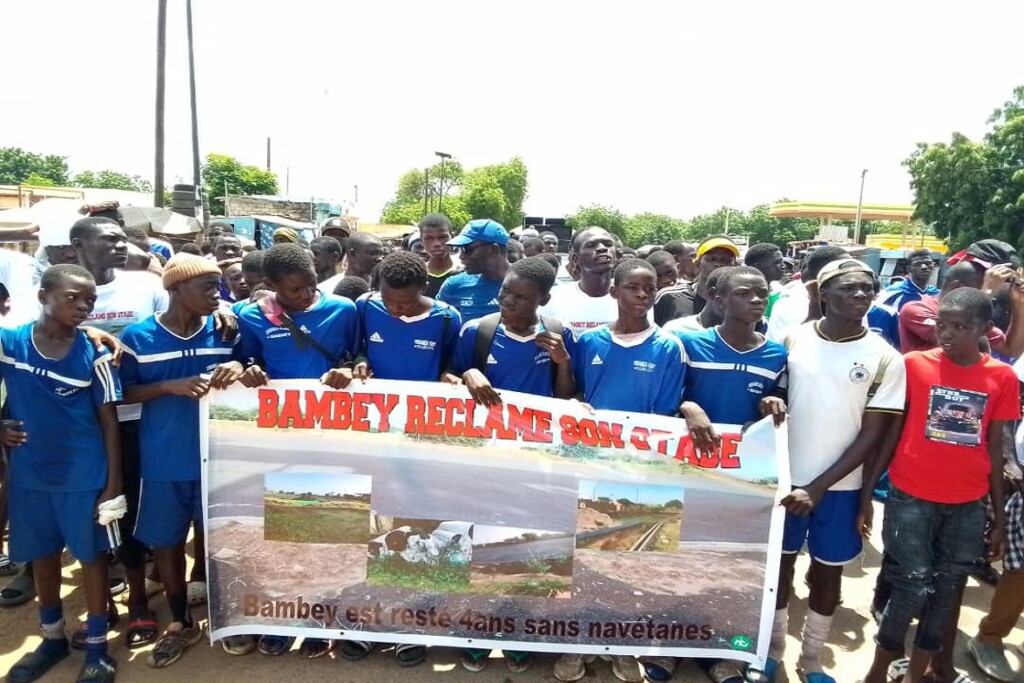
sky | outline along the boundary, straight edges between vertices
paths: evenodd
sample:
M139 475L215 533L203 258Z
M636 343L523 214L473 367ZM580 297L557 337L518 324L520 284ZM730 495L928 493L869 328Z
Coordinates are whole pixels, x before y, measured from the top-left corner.
M350 494L354 495L367 494L371 493L371 479L370 475L342 474L319 472L308 473L300 472L277 472L265 474L265 489L269 491L288 491L297 493L308 492L319 495L325 495L329 494L340 495Z
M549 1L336 3L302 0L277 3L242 0L194 0L200 151L224 153L252 165L266 165L266 137L272 137L272 167L293 195L352 201L358 184L357 214L363 222L375 222L403 172L433 164L435 150L451 154L467 168L522 157L529 171L528 215L560 216L596 202L633 214L648 211L686 218L727 205L741 210L782 198L856 203L862 169L866 168L865 203L911 203L912 195L902 162L919 141L946 141L954 130L979 138L990 114L1024 81L1018 28L1024 24L1024 2L933 3L920 1L671 3L659 2ZM35 0L4 5L0 60L7 67L0 93L0 145L67 156L72 171L111 169L152 178L155 76L156 0ZM168 0L167 111L167 185L191 179L184 0Z
M605 497L615 501L624 498L636 503L647 505L662 505L671 500L683 501L684 491L681 486L665 486L631 482L620 482L580 480L579 485L579 494L581 499L594 499Z

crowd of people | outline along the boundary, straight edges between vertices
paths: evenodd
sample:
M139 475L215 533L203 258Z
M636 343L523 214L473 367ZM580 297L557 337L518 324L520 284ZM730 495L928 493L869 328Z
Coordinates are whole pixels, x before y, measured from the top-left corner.
M445 215L431 214L394 250L370 233L328 230L305 246L290 229L277 232L271 249L255 251L221 222L178 252L140 232L127 233L114 214L100 207L71 225L46 226L35 259L2 249L0 273L6 292L0 336L0 373L6 390L1 528L9 523L8 556L0 554L0 574L14 577L0 593L0 606L37 600L43 639L6 674L11 683L34 681L76 648L85 651L79 681L112 682L117 666L107 649L107 632L120 618L113 592L124 587L128 648L152 647L146 663L159 668L172 665L203 636L203 625L190 609L207 598L203 561L186 573L186 543L192 538L194 558L204 557L198 398L236 382L254 388L274 379L314 379L337 391L370 377L463 385L477 402L494 406L506 390L583 402L593 408L676 416L684 420L698 451L713 452L720 444L715 424L745 425L766 417L789 432L792 490L788 492L779 584L767 665L760 669L717 658L698 662L715 683L774 680L785 649L796 557L805 547L811 559L797 673L805 683L831 683L820 657L842 594L842 568L857 558L873 523L873 499L884 499L884 554L871 613L878 625L868 683L966 680L953 666L953 646L966 576L994 571L988 563L1006 557L989 613L968 648L983 672L1001 681L1015 679L1001 644L1024 609L1024 510L1018 454L1024 346L1024 291L1014 248L986 239L955 255L938 279L945 258L923 249L907 255L907 277L883 288L875 271L837 245L820 245L795 262L773 244L754 244L744 252L728 235L631 249L604 228L586 227L561 244L557 235L526 229L513 236L495 220L473 219L456 235ZM60 594L63 550L81 563L88 618L68 639ZM677 667L674 658L613 656L612 671L620 681L667 681ZM220 642L227 653L281 655L295 648L294 638L267 635L229 637ZM306 638L296 652L312 659L336 650L347 660L364 659L375 647L369 641ZM565 653L554 666L556 680L579 681L592 657ZM423 645L401 644L393 649L398 666L416 666L428 655ZM489 651L466 649L460 659L466 670L479 671L490 662ZM530 667L530 653L505 651L504 660L514 673ZM170 611L170 623L159 624L149 600L162 592ZM110 580L111 548L125 576ZM914 619L919 622L909 654L904 643Z

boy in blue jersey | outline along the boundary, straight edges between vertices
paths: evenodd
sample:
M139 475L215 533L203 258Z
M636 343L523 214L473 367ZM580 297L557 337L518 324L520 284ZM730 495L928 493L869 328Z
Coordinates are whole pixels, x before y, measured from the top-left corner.
M769 294L769 285L760 270L749 266L722 267L709 276L717 280L712 290L714 297L705 312L713 305L723 314L722 322L705 330L679 333L685 352L686 371L680 412L685 419L695 448L706 453L714 452L720 442L712 423L746 425L766 415L773 415L777 426L784 420L786 407L782 399L773 395L786 368L787 352L782 345L768 340L756 330L763 318ZM702 659L697 662L716 683L739 683L743 681L742 664L728 660ZM652 657L642 660L647 678L652 681L666 681L672 676L676 662L674 658Z
M362 338L362 348L354 369L355 377L364 380L372 376L384 379L397 379L434 382L450 369L450 361L461 324L459 313L446 304L432 300L424 295L428 280L425 260L410 252L398 251L386 257L379 266L380 292L362 295L356 302Z
M39 300L43 309L38 321L0 332L0 376L6 384L11 420L2 424L2 440L11 450L9 480L10 556L16 562L32 561L44 642L13 665L6 678L12 683L24 683L37 679L69 653L69 643L65 634L61 598L61 553L66 546L82 565L87 607L85 662L77 680L109 682L115 679L116 663L107 653L107 553L110 549L107 533L96 521L99 505L121 498L121 460L119 432L115 403L121 399L120 385L107 354L98 352L78 327L89 317L96 300L96 282L88 271L74 264L49 267L40 280ZM54 416L60 416L60 429L54 429Z
M242 385L252 388L265 385L270 379L317 379L334 390L346 388L353 378L351 364L359 345L358 314L352 301L321 293L317 288L317 279L312 255L297 244L280 243L265 251L263 262L264 281L273 292L239 311L242 359L253 361L240 378ZM293 637L263 635L258 646L263 654L276 656L287 652L295 642ZM331 651L329 640L305 639L298 654L305 658L317 658Z
M610 292L618 306L618 317L612 324L583 333L577 341L573 364L581 399L597 410L613 410L674 416L678 414L685 372L685 352L677 336L663 331L650 321L649 316L657 289L657 276L654 267L643 259L630 258L621 262L614 270ZM576 654L563 655L556 663L553 676L560 681L577 681L585 675L585 663L592 658ZM633 656L612 655L612 673L621 681L638 682L644 679L639 662Z
M447 245L461 249L460 259L465 271L448 278L440 288L437 298L459 310L464 323L497 312L499 308L497 296L510 264L507 258L508 233L502 225L491 219L476 219L468 222L459 235L448 241Z
M500 403L501 399L496 390L507 390L543 396L567 399L575 396L576 388L571 363L575 341L571 329L558 322L561 332L557 334L546 326L543 318L537 314L537 309L547 303L556 278L556 271L541 256L525 258L511 265L498 296L501 306L486 356L485 367L478 367L477 351L480 329L486 318L468 322L461 331L455 353L455 369L476 401L488 406Z
M507 390L543 396L567 399L575 395L576 387L572 372L571 356L575 345L572 330L558 322L537 315L538 308L547 303L557 275L556 270L543 258L536 256L522 259L511 265L499 292L500 311L494 315L471 321L462 328L456 348L455 368L475 401L486 406L501 404L502 400L497 390ZM488 662L489 651L484 649L464 649L460 661L466 670L476 672L483 670ZM531 663L530 653L506 650L503 655L510 670L516 673L527 671ZM480 347L479 334L489 334L491 338L484 357L477 357ZM556 325L561 331L550 329Z
M596 408L677 416L682 392L685 356L679 339L650 323L647 313L652 306L656 288L656 275L653 266L641 259L627 259L614 270L611 294L618 304L618 318L610 325L584 333L578 340L574 362L575 374L582 400Z
M345 388L351 380L351 360L358 349L358 316L353 302L318 292L312 256L298 244L276 244L265 252L263 266L264 280L274 293L240 309L239 316L242 358L254 359L256 364L247 369L241 380L246 387L264 386L269 379L304 379L319 378L324 384L336 389Z
M139 512L134 536L153 549L171 614L171 622L150 654L146 664L156 668L168 667L181 657L185 649L200 640L204 630L189 614L185 562L185 544L191 523L202 521L199 419L198 401L212 388L224 388L242 376L243 366L233 358L235 343L225 342L215 329L212 315L217 309L221 273L215 262L196 256L179 253L167 263L161 280L171 296L168 310L126 327L121 339L126 351L121 371L125 400L143 405L140 428L142 484ZM178 444L172 455L166 447L169 443Z

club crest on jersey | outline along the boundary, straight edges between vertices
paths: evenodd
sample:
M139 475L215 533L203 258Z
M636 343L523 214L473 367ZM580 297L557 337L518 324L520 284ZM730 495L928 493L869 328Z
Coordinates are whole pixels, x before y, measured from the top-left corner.
M633 369L638 372L653 373L657 366L654 362L640 360L633 360Z
M866 382L870 377L870 373L864 365L859 363L855 363L853 368L850 370L849 377L852 382L856 384L860 384Z
M418 350L432 351L437 347L437 342L433 340L417 339L414 342L414 348Z

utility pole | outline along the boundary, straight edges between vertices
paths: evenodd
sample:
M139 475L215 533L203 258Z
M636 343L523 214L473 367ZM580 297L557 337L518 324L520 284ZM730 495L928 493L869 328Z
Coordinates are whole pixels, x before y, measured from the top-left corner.
M157 35L156 95L155 102L155 140L154 205L158 207L164 207L164 128L166 28L167 0L158 0Z
M268 135L266 143L266 155L267 159L266 164L266 170L269 171L271 170L271 139Z
M854 243L859 244L860 233L861 229L862 217L863 195L864 191L865 177L869 169L863 169L862 171L859 197L856 211L854 231Z
M426 168L424 172L424 216L430 212L429 199L430 192L429 183L429 168Z
M353 203L357 205L358 203L358 185L354 185L354 201Z
M445 160L451 158L451 155L443 152L435 152L435 155L441 158L440 176L439 185L439 202L438 211L439 213L443 211L444 179Z
M204 212L201 208L203 203L202 181L200 167L200 161L195 74L195 66L193 42L192 0L186 0L187 40L189 67L190 105L191 111L193 171L195 190L195 195L197 199L195 216L203 221Z

